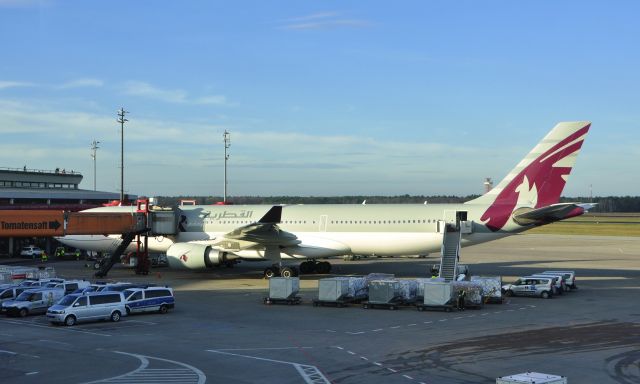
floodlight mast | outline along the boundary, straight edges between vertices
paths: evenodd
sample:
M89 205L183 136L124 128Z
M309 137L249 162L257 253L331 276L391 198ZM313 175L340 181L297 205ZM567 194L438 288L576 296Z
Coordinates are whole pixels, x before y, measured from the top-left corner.
M124 203L124 123L128 121L125 117L125 115L130 112L124 110L122 107L118 112L118 117L117 122L120 123L121 127L121 173L120 204Z
M227 151L229 149L230 145L230 133L226 130L225 130L223 135L224 145L224 188L223 203L227 203L227 162L229 158L229 155Z
M91 149L92 150L91 157L93 159L94 173L94 191L96 191L97 190L96 185L97 176L96 167L96 159L97 149L99 149L98 144L101 142L94 139L92 142Z

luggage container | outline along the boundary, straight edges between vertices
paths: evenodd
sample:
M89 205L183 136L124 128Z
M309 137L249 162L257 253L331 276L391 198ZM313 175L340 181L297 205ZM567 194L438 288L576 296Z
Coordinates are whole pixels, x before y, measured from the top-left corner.
M423 293L423 300L415 305L419 311L430 310L442 310L449 312L454 309L453 300L453 290L450 282L431 281L421 282L421 289Z
M396 280L373 280L369 282L369 296L368 301L364 301L362 305L364 309L379 307L387 308L393 310L397 309L400 305L404 304L400 282Z
M346 304L353 301L350 295L349 284L349 278L335 277L337 278L332 278L320 279L318 282L318 299L313 299L313 305L315 306L334 305L338 307L342 307Z
M480 285L482 289L481 293L483 298L483 303L492 303L503 304L503 298L501 289L502 287L502 280L500 276L471 276L471 281Z
M567 378L562 376L553 375L535 372L525 372L527 373L518 374L507 376L500 377L496 379L496 384L567 384Z
M287 278L283 277L272 277L269 281L269 296L263 300L265 304L276 304L280 303L289 304L299 304L301 300L300 296L297 296L299 289L299 277L293 277Z

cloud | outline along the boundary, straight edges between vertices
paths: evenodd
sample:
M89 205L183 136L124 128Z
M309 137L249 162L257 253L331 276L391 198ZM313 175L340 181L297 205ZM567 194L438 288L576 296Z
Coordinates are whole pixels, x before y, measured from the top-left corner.
M129 95L146 97L170 103L185 103L187 100L187 95L185 91L181 90L167 90L158 88L148 83L137 81L130 81L124 84L124 93Z
M28 87L32 87L36 86L36 84L28 82L5 81L0 81L0 90L5 89L11 88Z
M137 81L130 81L123 84L123 92L128 95L143 97L169 103L190 104L209 105L228 106L232 105L228 101L225 95L212 95L197 97L190 97L186 91L179 89L163 89L145 82Z
M283 20L283 24L278 28L289 30L309 30L332 29L340 27L362 28L372 26L371 22L365 20L359 19L342 17L341 12L330 11L332 12L322 12Z
M63 89L77 88L86 87L101 87L105 84L102 80L94 78L79 78L81 79L76 79L65 83L58 86L58 88Z

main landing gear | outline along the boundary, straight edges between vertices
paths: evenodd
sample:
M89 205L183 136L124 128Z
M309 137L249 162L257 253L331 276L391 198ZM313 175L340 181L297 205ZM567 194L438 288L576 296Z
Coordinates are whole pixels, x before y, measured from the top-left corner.
M310 260L301 263L299 268L293 267L281 267L275 264L273 266L265 268L264 273L264 278L269 278L278 276L287 277L294 277L300 274L312 274L310 273L326 274L330 273L332 267L330 263L325 261L321 262L318 262L314 260Z

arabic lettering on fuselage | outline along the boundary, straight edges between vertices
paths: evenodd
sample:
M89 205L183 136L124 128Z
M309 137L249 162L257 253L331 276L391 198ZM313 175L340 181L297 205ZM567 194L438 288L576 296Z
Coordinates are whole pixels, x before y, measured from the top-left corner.
M212 213L208 218L220 220L227 219L231 220L232 219L247 219L251 218L253 214L253 210L247 211L248 210L243 210L239 213L227 211L225 210L226 211L216 213Z

